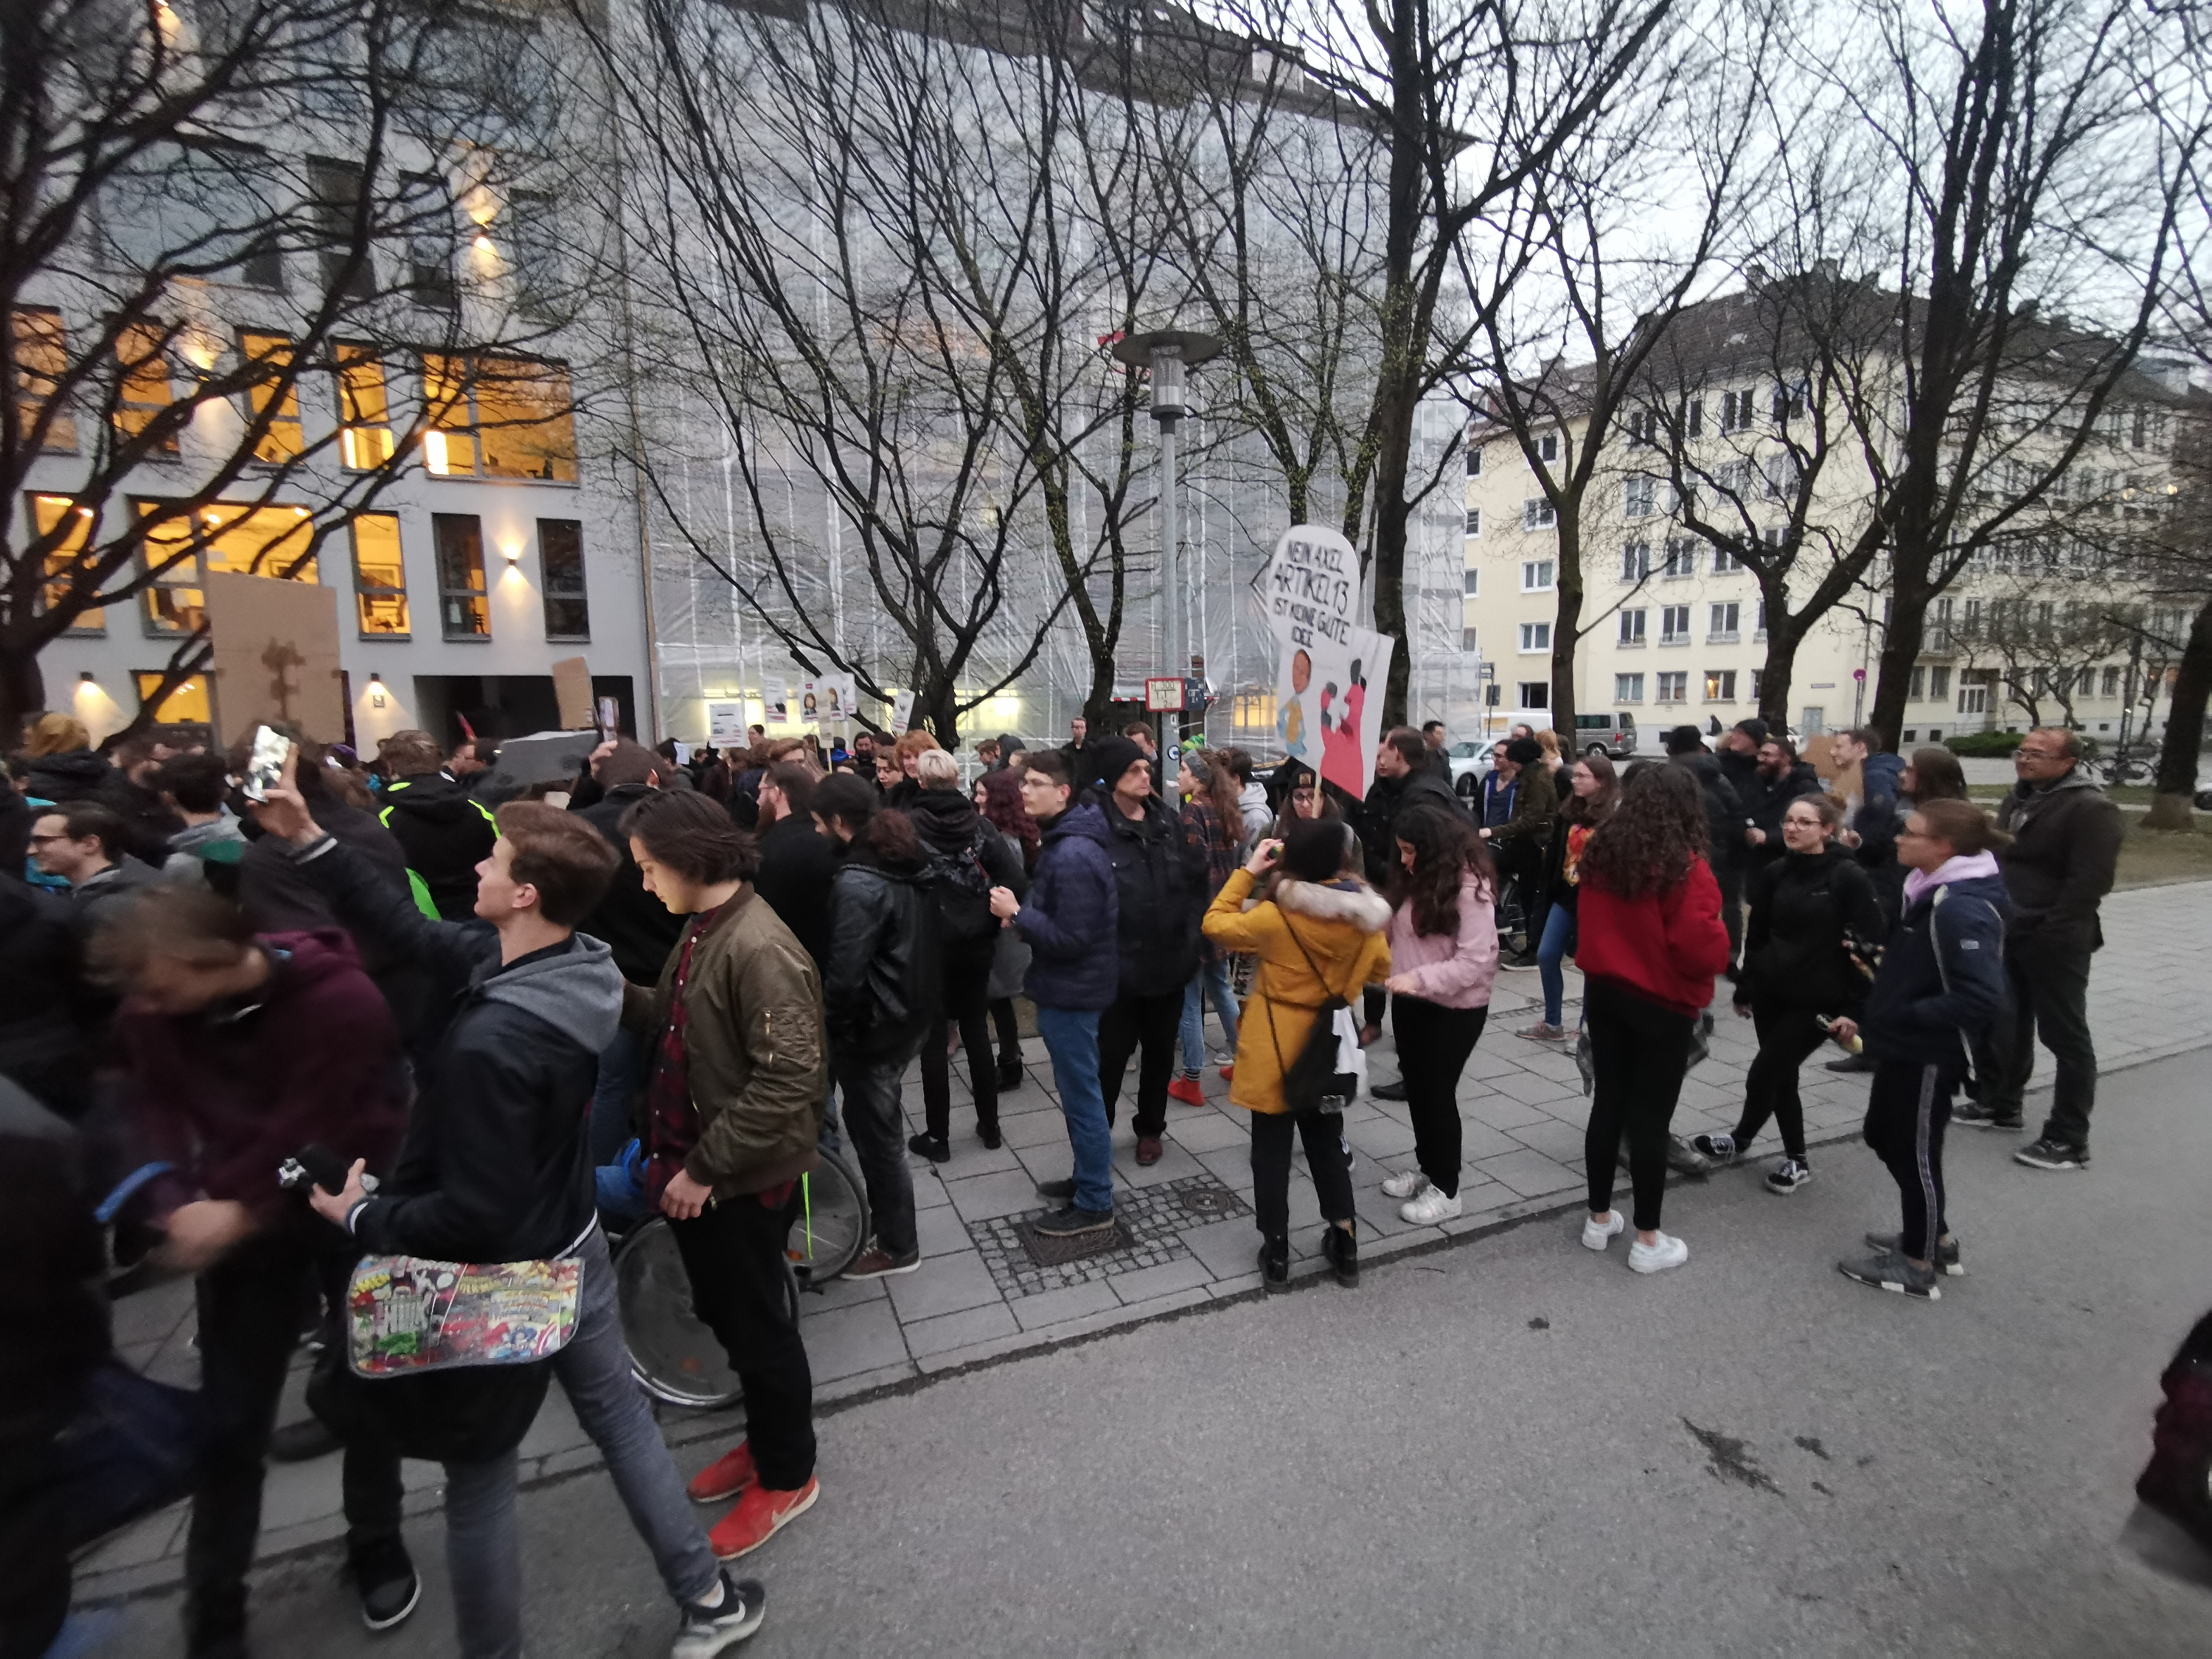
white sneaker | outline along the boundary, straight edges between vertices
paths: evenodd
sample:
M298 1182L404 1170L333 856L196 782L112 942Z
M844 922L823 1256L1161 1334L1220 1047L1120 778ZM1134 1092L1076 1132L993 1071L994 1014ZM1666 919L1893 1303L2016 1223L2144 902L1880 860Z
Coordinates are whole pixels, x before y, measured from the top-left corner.
M1639 1242L1632 1244L1629 1254L1629 1267L1641 1273L1653 1273L1681 1266L1686 1262L1689 1253L1684 1242L1662 1231L1656 1234L1656 1244L1647 1246Z
M1418 1170L1389 1175L1382 1183L1382 1190L1385 1196L1394 1199L1403 1200L1417 1197L1431 1186L1430 1179Z
M1402 1219L1413 1224L1433 1224L1443 1220L1461 1217L1463 1208L1462 1200L1457 1194L1449 1195L1431 1184L1413 1200L1401 1206L1400 1212Z
M1606 1221L1602 1224L1586 1217L1580 1241L1585 1248L1597 1251L1605 1251L1610 1240L1626 1231L1627 1218L1616 1209L1608 1212Z

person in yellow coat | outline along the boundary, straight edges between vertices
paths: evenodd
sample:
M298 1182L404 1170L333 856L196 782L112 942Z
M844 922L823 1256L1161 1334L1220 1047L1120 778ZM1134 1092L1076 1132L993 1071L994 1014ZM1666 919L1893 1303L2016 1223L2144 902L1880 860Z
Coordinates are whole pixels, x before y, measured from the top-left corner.
M1285 839L1261 842L1243 867L1230 876L1203 918L1205 936L1227 951L1254 953L1258 958L1240 1030L1230 1101L1252 1112L1252 1164L1263 1281L1270 1291L1288 1287L1288 1186L1294 1127L1303 1139L1325 1222L1324 1253L1342 1284L1358 1284L1353 1199L1340 1109L1294 1117L1285 1100L1284 1079L1303 1053L1320 1009L1332 995L1356 1005L1363 987L1388 977L1391 957L1385 933L1392 907L1362 878L1363 854L1357 837L1341 819L1303 819L1290 823ZM1347 1102L1358 1086L1347 1062L1331 1094ZM1356 1016L1336 1021L1347 1043L1356 1044Z

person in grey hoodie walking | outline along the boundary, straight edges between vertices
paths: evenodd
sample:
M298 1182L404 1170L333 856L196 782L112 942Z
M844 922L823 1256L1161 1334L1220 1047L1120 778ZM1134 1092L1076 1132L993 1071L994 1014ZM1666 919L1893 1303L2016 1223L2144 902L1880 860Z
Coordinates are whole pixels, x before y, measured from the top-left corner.
M2057 1062L2052 1104L2038 1140L2015 1152L2017 1162L2051 1170L2087 1167L2089 1120L2094 1100L2097 1063L2085 1005L2092 955L2103 943L2098 913L2101 898L2112 887L2124 828L2119 811L2083 771L2079 736L2063 729L2038 728L2027 734L2014 758L2018 781L1999 807L1996 823L2014 838L2000 861L2014 913L2003 954L2013 1006L1990 1038L1982 1097L1958 1111L1959 1121L1991 1128L2022 1127L2022 1103L2039 1033Z

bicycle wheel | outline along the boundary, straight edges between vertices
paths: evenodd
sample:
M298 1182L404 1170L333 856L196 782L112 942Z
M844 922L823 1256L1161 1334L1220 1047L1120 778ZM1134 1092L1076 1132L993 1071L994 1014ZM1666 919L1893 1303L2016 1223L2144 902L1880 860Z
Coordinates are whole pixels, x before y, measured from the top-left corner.
M634 1375L653 1397L672 1405L709 1410L735 1404L743 1392L720 1343L695 1313L688 1275L673 1234L664 1217L653 1216L627 1235L614 1257L621 1316Z
M823 1148L817 1168L802 1181L801 1205L787 1244L787 1255L801 1285L823 1283L842 1273L860 1253L869 1236L871 1219L862 1182L839 1155Z

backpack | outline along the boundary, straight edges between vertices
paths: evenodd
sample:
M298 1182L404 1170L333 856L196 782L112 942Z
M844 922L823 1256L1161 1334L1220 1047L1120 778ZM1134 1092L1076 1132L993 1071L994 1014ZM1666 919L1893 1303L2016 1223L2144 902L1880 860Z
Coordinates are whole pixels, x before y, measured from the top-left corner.
M957 854L933 854L923 866L922 880L935 902L939 919L939 945L948 950L981 944L1000 930L999 920L990 912L989 894L994 882L981 863L984 840L980 830L969 847Z

